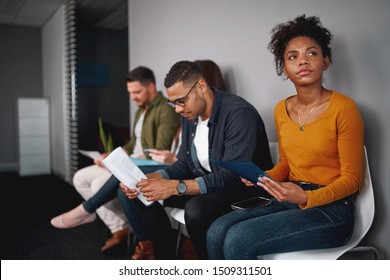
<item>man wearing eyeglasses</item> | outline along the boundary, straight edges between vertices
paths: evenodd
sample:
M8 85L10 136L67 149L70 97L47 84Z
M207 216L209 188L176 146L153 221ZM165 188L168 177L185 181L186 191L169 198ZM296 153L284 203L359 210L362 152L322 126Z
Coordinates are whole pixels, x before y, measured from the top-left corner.
M182 142L178 155L178 160L167 168L146 175L148 179L144 179L136 185L149 201L156 201L151 206L146 206L136 198L138 193L120 184L123 193L119 192L119 198L129 222L133 229L138 242L132 259L150 259L159 258L164 253L174 254L175 245L170 223L163 206L157 201L162 200L164 206L184 208L186 227L195 247L198 259L207 259L206 237L207 229L215 219L231 210L230 203L256 195L264 195L264 191L257 188L245 188L239 177L213 164L210 160L237 161L245 162L250 161L255 162L263 169L267 170L273 166L268 144L268 140L263 121L256 109L241 97L233 94L221 91L208 85L200 69L195 63L188 61L180 61L172 66L164 81L170 104L175 107L175 111L182 116Z

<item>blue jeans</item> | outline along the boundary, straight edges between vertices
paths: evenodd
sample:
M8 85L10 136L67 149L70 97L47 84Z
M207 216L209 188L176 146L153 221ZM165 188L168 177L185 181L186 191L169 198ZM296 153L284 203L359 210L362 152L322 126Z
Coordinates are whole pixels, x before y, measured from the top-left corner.
M176 259L176 246L177 238L176 231L172 229L170 220L164 208L160 203L155 202L146 207L139 199L129 199L120 188L118 191L118 197L130 225L135 235L136 241L146 241L148 240L153 242L154 254L157 259ZM174 197L164 200L164 205L168 206L169 202L172 200L178 203L169 206L184 208L186 202L192 198L191 196L182 196L180 197ZM206 242L204 241L204 250L207 256ZM204 232L204 240L206 235L206 229Z
M248 188L242 190L238 193L230 194L226 192L215 192L206 194L191 196L187 195L178 197L174 196L164 200L164 206L180 208L185 209L185 214L186 228L194 245L198 259L208 259L206 243L207 230L214 220L226 213L230 211L230 205L236 198L247 198L254 195L265 195L261 188ZM137 199L128 199L126 195L120 190L118 196L129 223L133 230L138 241L152 240L156 249L155 254L160 254L159 258L163 258L170 259L175 258L175 252L176 238L175 234L172 230L170 221L163 206L157 202L147 206Z
M87 200L83 202L83 206L85 210L89 213L93 213L101 206L113 199L117 197L117 192L118 188L120 191L119 185L119 181L115 176L111 175L111 176L100 189L100 190Z
M279 202L274 198L270 205L250 210L236 210L218 218L210 227L207 233L207 248L210 259L235 259L242 260L257 259L257 256L262 255L277 253L342 246L348 241L352 234L354 223L355 196L351 195L345 198L326 205L302 210L295 204ZM315 185L310 184L306 186L300 186L304 189L316 189Z
M108 202L117 197L118 190L120 190L119 185L120 181L112 174L110 177L100 189L100 190L87 200L83 202L83 206L85 210L89 213L93 213L101 206ZM157 167L151 166L138 166L144 173L155 171Z

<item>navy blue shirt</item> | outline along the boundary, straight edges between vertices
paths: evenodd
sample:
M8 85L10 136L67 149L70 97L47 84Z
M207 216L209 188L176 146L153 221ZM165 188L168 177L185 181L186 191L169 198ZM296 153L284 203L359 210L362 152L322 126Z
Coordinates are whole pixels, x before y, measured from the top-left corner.
M208 123L209 131L209 160L214 160L245 162L250 161L255 163L265 171L273 167L272 159L270 153L268 140L263 121L256 108L244 99L236 95L227 92L223 92L213 87L212 89L215 95L213 109ZM197 179L201 193L207 193L216 192L224 190L234 190L244 185L239 177L220 167L215 165L210 161L211 173L202 168L197 158L194 141L197 125L197 120L193 121L182 118L181 122L182 128L182 142L177 156L178 160L174 163L160 172L165 179Z

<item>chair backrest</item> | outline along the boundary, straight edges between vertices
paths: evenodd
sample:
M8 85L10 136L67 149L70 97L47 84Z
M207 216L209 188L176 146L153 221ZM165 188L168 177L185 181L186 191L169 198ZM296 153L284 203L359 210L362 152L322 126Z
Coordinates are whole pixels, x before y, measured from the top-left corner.
M355 226L354 231L349 243L353 243L356 245L359 243L368 231L372 224L374 218L375 212L375 203L372 182L369 167L368 158L367 154L366 147L364 147L364 163L363 180L361 188L358 196L356 201Z
M364 162L363 179L359 194L356 199L355 216L355 224L352 236L347 244L343 246L333 248L313 250L300 251L259 256L259 259L269 260L274 259L288 259L292 260L303 259L336 259L349 250L357 246L371 227L374 218L375 210L375 204L372 184L366 147L364 147Z

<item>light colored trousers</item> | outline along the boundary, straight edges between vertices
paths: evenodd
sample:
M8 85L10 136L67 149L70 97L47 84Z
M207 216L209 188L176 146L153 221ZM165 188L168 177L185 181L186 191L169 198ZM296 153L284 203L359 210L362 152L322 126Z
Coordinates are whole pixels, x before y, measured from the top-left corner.
M92 165L80 169L76 172L73 178L73 182L74 186L84 200L87 200L100 190L100 189L111 176L112 175L107 169L100 167L96 165ZM97 214L100 218L107 226L110 229L111 233L114 233L125 228L129 227L126 217L119 202L118 198L115 198L97 209Z

